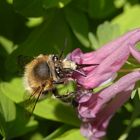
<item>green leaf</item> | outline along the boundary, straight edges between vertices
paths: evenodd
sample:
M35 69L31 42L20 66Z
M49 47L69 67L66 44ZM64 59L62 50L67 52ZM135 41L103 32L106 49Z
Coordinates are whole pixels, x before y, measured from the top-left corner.
M0 45L2 41L2 43L3 47L7 46L6 49L7 50L10 52L13 50L11 49L15 49L14 47L14 43L16 43L16 44L22 41L26 38L27 35L29 30L28 29L25 25L26 20L23 16L19 15L20 14L16 12L12 5L8 4L5 0L0 0L0 14L1 12L0 17L0 35L1 39L0 40ZM19 31L20 29L20 33Z
M79 9L85 12L87 12L88 6L88 1L86 0L75 0L77 1L72 1L71 4L71 6L77 8L75 9Z
M2 46L5 52L6 53L0 52L1 55L5 55L9 54L14 50L13 46L13 42L4 37L1 36L0 39L0 43ZM0 49L2 49L1 47Z
M128 1L124 0L115 0L114 3L116 8L120 8L124 6ZM134 0L134 1L135 1L136 0Z
M112 24L106 21L107 22L105 22L97 27L97 36L100 46L104 45L105 44L114 39L120 35L119 30L119 26L116 24Z
M46 9L56 7L62 8L68 4L68 3L72 1L70 0L50 0L52 1L48 0L44 0L43 3L43 7Z
M7 137L9 132L8 132L7 128L8 130L7 126L8 127L6 123L6 122L14 120L16 117L16 108L13 102L9 100L4 96L2 92L0 92L0 125L1 123L0 127L1 133L3 136L3 137Z
M135 96L137 92L137 89L135 89L132 91L131 98L132 100Z
M138 88L138 95L140 101L140 88Z
M80 134L80 130L78 129L72 129L70 130L65 132L64 134L60 135L60 137L53 139L56 140L65 140L63 139L68 140L76 140L74 139L81 140L87 140Z
M44 20L44 18L42 17L35 17L33 18L28 18L28 22L27 20L26 24L28 27L32 27L39 26Z
M5 61L9 53L11 53L13 49L12 44L13 44L11 40L10 42L8 39L1 36L0 39L0 64L1 68L0 71L0 75L1 79L4 79L5 75L2 73L5 73Z
M9 82L1 82L0 85L0 89L4 94L5 95L13 101L17 103L19 103L23 101L25 96L25 90L24 92L23 82L21 78L15 78L13 79Z
M114 3L114 1L112 0L97 0L99 1L93 0L89 0L88 5L88 12L91 17L96 18L105 18L109 16L115 12L116 10Z
M22 0L13 0L13 5L15 9L23 15L26 16L31 17L35 17L44 15L46 11L45 10L44 8L43 10L43 1L41 0L30 0L26 1Z
M110 41L111 41L120 35L119 30L119 26L115 24L111 24L111 23L107 21L103 23L98 26L97 29L96 36L91 32L89 32L89 35L88 33L90 42L92 48L96 50L97 49L99 48Z
M140 67L140 64L134 57L130 56L127 61L126 64L129 66L127 67L131 69L134 68L132 69L136 68L135 69Z
M5 96L3 92L2 93L0 89L0 125L1 123L0 128L0 132L4 138L9 139L13 137L16 137L24 134L36 128L37 124L37 122L33 120L31 120L29 121L26 117L22 109L18 106L13 103L10 99Z
M140 15L139 17L140 9L140 5L136 5L131 7L130 7L126 9L125 9L123 13L115 17L112 21L113 24L117 24L121 27L120 28L121 33L123 33L129 30L140 27Z
M139 41L136 45L136 48L140 50L140 43Z
M99 48L100 46L98 41L94 34L91 32L89 32L88 35L91 46L91 48L95 49L95 50Z
M77 9L76 10L72 8L66 8L65 11L65 15L68 22L74 34L80 42L80 43L86 47L89 47L90 46L88 36L88 21L86 15L81 11Z
M13 4L15 9L23 15L28 17L32 17L45 16L46 14L47 13L48 13L47 9L55 7L62 8L67 5L67 4L71 2L71 0L50 0L52 1L46 0L30 0L26 1L22 0L13 0Z
M43 100L37 103L36 107L34 111L34 115L35 114L41 117L52 120L65 123L65 124L69 124L75 126L79 126L80 124L80 120L78 119L76 111L70 106L61 102L57 99L48 98L48 99Z
M61 122L72 125L77 126L79 126L80 122L80 120L78 119L76 111L71 106L61 102L57 99L47 98L49 99L44 99L39 101L33 113L43 118L56 121ZM1 90L8 98L17 103L20 103L24 101L27 96L23 87L22 80L19 78L15 78L9 82L3 82L0 84L0 88ZM69 121L70 120L72 121Z
M62 125L62 126L55 130L55 131L45 138L42 140L50 140L58 137L71 128L71 126L66 125Z

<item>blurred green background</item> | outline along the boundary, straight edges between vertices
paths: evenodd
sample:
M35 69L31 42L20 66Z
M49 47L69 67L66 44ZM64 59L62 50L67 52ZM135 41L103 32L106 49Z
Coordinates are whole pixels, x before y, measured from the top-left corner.
M74 49L80 47L84 52L95 50L118 36L132 29L140 27L140 0L27 0L29 1L21 0L0 0L0 139L7 140L13 139L16 140L72 140L76 139L81 140L85 139L80 133L79 129L80 127L80 121L74 108L55 99L47 98L39 102L36 107L33 116L30 118L25 115L24 107L19 104L23 103L25 91L23 86L22 77L23 73L18 69L20 69L17 63L17 57L20 55L34 57L42 53L44 54L59 53L64 44L66 37L68 41L65 52L65 56ZM133 140L131 139L140 140L140 134L139 136L140 126L139 112L140 104L137 97L135 100L128 102L125 106L121 108L112 120L108 129L106 140ZM140 92L140 90L134 92Z

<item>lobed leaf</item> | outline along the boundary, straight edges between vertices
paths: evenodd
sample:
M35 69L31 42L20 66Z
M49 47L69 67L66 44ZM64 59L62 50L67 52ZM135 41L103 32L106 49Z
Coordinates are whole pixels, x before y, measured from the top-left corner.
M120 27L121 34L122 33L123 33L129 30L140 27L140 15L139 17L140 9L140 5L136 5L131 7L130 7L125 10L124 11L123 13L113 18L111 22L114 24L118 24Z

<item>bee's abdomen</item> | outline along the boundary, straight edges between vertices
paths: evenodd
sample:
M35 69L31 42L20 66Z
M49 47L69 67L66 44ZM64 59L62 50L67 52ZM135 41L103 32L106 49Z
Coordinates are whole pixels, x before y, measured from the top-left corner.
M41 62L35 66L33 70L34 76L42 80L44 80L50 78L50 69L47 63L48 62Z

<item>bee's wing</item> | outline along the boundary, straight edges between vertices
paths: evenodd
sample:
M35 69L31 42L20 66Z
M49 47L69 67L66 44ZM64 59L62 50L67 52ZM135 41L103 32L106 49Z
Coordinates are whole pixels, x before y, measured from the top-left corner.
M25 109L27 110L30 115L32 115L36 105L43 91L43 88L40 87L38 88L29 96L27 97L26 95L26 101L25 99L23 106L24 104Z

